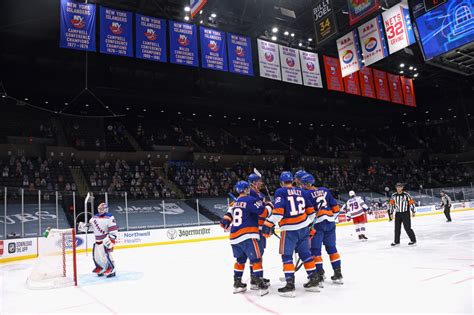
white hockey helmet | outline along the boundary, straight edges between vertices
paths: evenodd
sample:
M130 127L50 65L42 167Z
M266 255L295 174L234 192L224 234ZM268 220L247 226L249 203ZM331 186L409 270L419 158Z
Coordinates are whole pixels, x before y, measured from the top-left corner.
M349 190L349 195L350 197L354 197L356 195L355 192L356 191L351 190L350 192Z
M100 203L98 206L98 212L99 214L103 214L108 212L108 205L105 203Z

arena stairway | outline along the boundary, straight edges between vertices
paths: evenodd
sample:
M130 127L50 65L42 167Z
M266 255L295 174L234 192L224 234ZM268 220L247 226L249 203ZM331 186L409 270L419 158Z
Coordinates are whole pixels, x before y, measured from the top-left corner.
M153 167L153 169L158 175L162 177L165 184L173 190L176 194L177 198L185 198L185 196L184 194L178 186L170 179L168 177L163 168L164 167Z
M80 196L84 197L90 190L87 180L81 168L77 166L70 166L70 170L75 183L76 183L77 190Z

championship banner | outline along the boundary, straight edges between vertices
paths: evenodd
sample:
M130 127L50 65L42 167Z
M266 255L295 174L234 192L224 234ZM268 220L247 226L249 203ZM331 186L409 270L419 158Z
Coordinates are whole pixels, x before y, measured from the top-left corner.
M228 71L227 61L226 36L225 32L213 29L202 27L200 27L201 53L201 59L202 67L204 68L223 71Z
M320 66L319 61L318 54L310 52L299 50L301 67L302 69L303 84L306 86L321 88L323 87L322 82Z
M299 52L297 49L279 45L279 50L281 63L282 77L282 81L297 84L302 84L302 79L300 63Z
M313 7L313 19L315 30L316 36L316 40L318 44L328 39L337 33L337 28L335 16L334 12L332 7L331 0L319 0Z
M359 78L358 74L356 73L352 73L354 74L350 74L344 78L345 92L349 94L357 95L361 95L360 91Z
M414 93L413 80L409 78L403 77L401 77L402 86L403 92L403 96L405 101L405 105L416 107L416 101Z
M342 77L344 77L359 70L363 67L362 62L362 58L359 40L358 37L357 32L358 31L354 30L337 40L337 46L341 68Z
M392 54L414 43L415 43L415 38L414 33L411 22L408 8L399 4L382 13L388 44L390 54Z
M202 9L207 2L207 0L191 0L190 3L190 9L191 17L194 18Z
M107 54L124 56L133 57L132 28L132 13L130 12L107 8L100 6L100 52Z
M183 23L179 22L169 21L170 50L170 62L176 64L197 67L198 65L198 54L196 30L196 26L192 24Z
M271 79L281 80L280 61L278 49L278 44L277 44L259 39L257 39L258 50L259 60L260 76Z
M364 60L364 65L367 66L376 62L388 56L388 51L387 47L383 33L383 25L381 16L380 15L362 25L358 27L358 31L362 53Z
M341 76L341 70L339 60L336 58L325 56L323 56L323 60L325 69L327 86L329 90L344 92L343 80Z
M167 48L166 39L167 27L166 20L153 17L145 16L140 14L136 14L136 57L139 58L163 62L167 62Z
M388 81L390 92L392 102L400 104L404 104L401 86L400 80L400 76L388 73L387 74Z
M374 83L373 78L372 69L368 67L365 67L359 71L359 79L361 87L361 95L365 97L376 98Z
M253 76L252 50L251 47L251 39L248 37L227 33L227 41L229 61L229 72L236 73L246 75Z
M349 18L349 24L352 25L356 23L365 17L373 13L378 11L380 9L380 5L378 0L347 0L348 4Z
M386 72L374 69L373 68L373 72L375 88L377 99L381 100L390 101L390 97L387 79Z
M64 48L80 50L95 51L96 49L96 29L95 25L96 15L96 4L86 4L80 3L70 0L61 0L60 7L61 14L60 21L60 47Z

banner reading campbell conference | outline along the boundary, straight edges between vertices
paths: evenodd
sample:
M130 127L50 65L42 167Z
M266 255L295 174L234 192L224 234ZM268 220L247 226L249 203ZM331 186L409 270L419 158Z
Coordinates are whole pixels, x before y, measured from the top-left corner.
M391 99L392 102L400 104L404 104L402 91L401 86L400 76L398 75L387 73L388 82L390 91Z
M260 76L271 79L281 80L280 59L279 57L278 44L277 44L259 39L257 39L259 60Z
M96 4L84 4L69 0L61 0L60 37L60 47L79 50L96 51L96 35L95 37L96 29L95 25L96 15Z
M375 85L375 88L377 99L381 100L390 101L390 97L388 85L387 80L386 72L380 70L374 69L373 68L373 73Z
M136 57L139 58L163 62L167 61L166 35L167 31L167 27L166 20L158 18L146 16L140 14L136 14Z
M412 79L408 78L402 76L401 78L403 91L404 101L405 99L405 105L416 107L416 101L414 92L413 81Z
M376 98L372 70L370 67L364 67L358 72L359 74L359 79L361 87L361 95L365 97Z
M323 59L327 84L327 88L330 90L344 92L343 80L341 76L341 70L339 60L336 58L325 56L323 56Z
M107 54L133 57L132 26L132 13L127 11L121 11L100 6L100 52Z

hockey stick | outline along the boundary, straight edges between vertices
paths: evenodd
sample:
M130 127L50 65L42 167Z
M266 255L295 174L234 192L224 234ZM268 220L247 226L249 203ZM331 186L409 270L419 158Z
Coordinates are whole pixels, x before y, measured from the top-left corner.
M273 201L268 188L265 183L264 184L262 180L262 182L264 187L267 193L267 195L269 199L269 200L273 202ZM253 170L255 174L261 178L262 178L262 174L255 168Z

